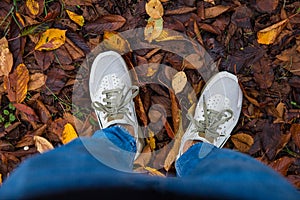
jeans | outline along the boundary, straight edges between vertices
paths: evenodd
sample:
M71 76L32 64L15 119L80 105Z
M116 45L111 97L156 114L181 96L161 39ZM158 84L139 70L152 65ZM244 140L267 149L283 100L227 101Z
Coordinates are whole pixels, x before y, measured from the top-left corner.
M132 168L136 149L135 140L125 129L117 126L97 131L91 138L80 137L65 145L56 148L40 155L36 155L24 161L4 182L0 190L0 199L10 199L53 198L57 194L63 194L69 190L76 196L85 191L84 197L88 196L90 191L98 192L99 198L119 195L123 198L129 193L131 199L135 199L139 194L141 199L155 198L160 199L193 198L222 199L300 199L299 192L279 174L264 164L247 155L228 149L220 149L206 143L197 143L187 150L175 163L177 177L164 177L152 176L141 173L129 173ZM63 197L69 197L70 193ZM126 194L126 190L131 192Z

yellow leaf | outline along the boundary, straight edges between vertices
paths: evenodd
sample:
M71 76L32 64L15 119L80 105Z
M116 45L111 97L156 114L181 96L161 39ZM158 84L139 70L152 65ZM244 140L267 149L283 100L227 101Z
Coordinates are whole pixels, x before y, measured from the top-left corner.
M181 71L176 73L172 80L172 87L174 90L175 94L180 93L184 88L187 83L187 77L184 71Z
M145 40L149 41L151 44L152 40L153 40L159 37L162 32L163 28L163 18L153 19L154 18L149 18L146 26L144 32Z
M103 41L103 45L107 48L111 50L114 50L121 53L121 54L130 52L131 51L130 45L127 40L124 39L120 34L116 32L112 32L104 31L104 37L103 35L104 40Z
M54 149L53 145L46 139L44 137L38 136L34 136L33 138L38 152L43 153L52 149Z
M0 187L2 184L2 174L0 172Z
M8 46L8 42L5 37L4 37L0 39L0 76L4 76L2 75L8 76L12 68L13 64L13 57L10 51Z
M62 135L62 140L63 144L69 143L69 142L78 137L78 136L73 126L69 123L67 123L64 127L64 129Z
M34 0L26 0L26 5L31 14L35 16L38 15L39 11L40 7L39 9L39 5L38 1Z
M285 25L288 20L289 19L285 19L262 30L258 31L257 36L258 40L257 40L259 44L264 44L268 45L274 43L276 39L281 32Z
M150 0L147 4L146 2L145 8L147 13L150 17L154 19L158 19L162 17L164 12L163 6L162 5L160 1L158 0Z
M42 34L35 48L35 50L40 50L38 51L46 50L48 51L57 49L65 43L66 35L65 37L66 30L62 30L54 28L50 29L49 29Z
M146 137L146 141L149 145L151 150L153 151L156 147L156 145L153 130L152 132L149 128L148 131L149 129L149 136L151 137L147 138Z
M151 173L149 174L156 176L165 177L165 175L164 174L160 172L156 169L149 167L145 167L143 168L149 172Z
M79 15L69 10L66 10L67 13L70 19L80 26L83 26L85 21L83 16L81 15Z

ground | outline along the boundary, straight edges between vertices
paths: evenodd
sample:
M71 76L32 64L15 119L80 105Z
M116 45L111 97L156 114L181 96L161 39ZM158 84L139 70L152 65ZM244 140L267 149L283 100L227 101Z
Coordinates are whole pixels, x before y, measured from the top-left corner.
M271 167L281 174L297 188L300 189L300 70L300 2L295 0L206 0L202 1L190 0L150 0L59 0L1 0L0 5L0 101L0 174L3 181L25 159L65 144L78 136L90 136L98 127L97 119L90 105L88 82L91 61L97 53L107 50L118 51L124 58L133 76L134 82L140 86L140 94L134 99L140 127L146 137L144 152L153 152L136 160L136 170L142 170L153 175L166 176L175 176L174 162L179 140L188 124L185 114L191 114L203 87L211 75L218 71L229 71L237 76L243 93L243 105L238 124L233 130L232 135L223 148L230 148L249 155Z

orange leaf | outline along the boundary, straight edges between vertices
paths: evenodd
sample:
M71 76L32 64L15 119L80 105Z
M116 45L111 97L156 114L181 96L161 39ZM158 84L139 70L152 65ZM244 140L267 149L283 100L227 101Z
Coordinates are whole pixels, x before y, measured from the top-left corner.
M35 48L35 50L40 50L38 51L46 50L48 51L57 49L65 43L66 37L66 30L61 30L59 29L53 28L45 31L41 36Z
M35 145L37 149L38 152L43 153L52 149L54 149L53 145L46 139L40 136L34 136Z
M7 95L10 101L13 102L19 103L23 102L26 97L27 92L28 88L29 76L29 72L27 68L24 64L19 64L13 73L9 75L9 78L4 79L4 85L8 93L8 95Z
M234 144L234 145L239 151L244 152L248 152L253 144L254 144L254 139L250 135L243 133L239 133L231 136L231 140Z
M0 76L4 76L2 75L8 76L12 68L13 64L13 57L10 51L8 46L8 42L5 37L4 37L0 39Z
M64 129L62 135L62 140L63 144L69 143L69 142L78 137L78 136L73 126L69 123L67 123L64 127Z
M158 0L150 0L147 4L146 2L145 8L148 15L152 18L157 19L162 17L164 12L163 6L162 5L160 1Z
M281 32L285 25L288 20L289 19L285 19L262 30L258 31L257 36L258 40L257 40L259 44L264 44L268 45L274 43L276 39Z

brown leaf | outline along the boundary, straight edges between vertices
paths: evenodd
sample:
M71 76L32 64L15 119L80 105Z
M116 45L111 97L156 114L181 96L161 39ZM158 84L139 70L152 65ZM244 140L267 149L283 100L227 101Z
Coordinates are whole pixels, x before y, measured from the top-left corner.
M49 111L42 101L38 100L37 100L35 104L38 115L42 123L43 122L45 124L47 124L50 119L51 121L51 115Z
M62 134L66 124L68 123L67 120L66 120L62 118L59 118L57 119L52 122L51 123L50 127L48 127L49 132L52 132L50 133L55 134L62 142Z
M25 136L14 146L19 148L20 147L30 146L35 144L33 137L33 135L25 135Z
M30 79L28 85L28 91L32 91L37 90L43 86L45 85L46 79L46 75L45 75L42 73L35 73L31 75L30 74Z
M47 76L46 85L48 88L47 90L47 87L44 91L47 95L58 94L65 85L65 84L67 80L67 76L64 70L54 67L56 68L52 68L47 72Z
M103 45L108 49L110 50L114 50L121 53L121 54L126 53L132 50L131 49L129 42L122 37L121 34L120 34L116 32L112 32L104 31L103 41Z
M256 0L256 5L259 10L259 11L264 12L270 13L277 8L279 1L280 0Z
M300 124L292 124L291 129L290 127L290 131L292 135L292 139L293 141L300 150Z
M27 68L24 64L19 64L16 69L13 73L9 75L9 79L4 79L4 84L6 89L8 93L8 95L7 95L10 101L13 102L19 103L23 102L26 97L28 88L29 76L29 72Z
M94 22L87 23L84 27L87 32L97 34L101 34L105 31L113 31L117 30L123 26L126 22L126 19L120 15L104 15L99 18Z
M172 116L173 128L175 135L176 135L179 129L180 123L180 118L181 118L180 114L181 114L178 102L177 102L175 93L171 90L169 89L170 96L171 102L171 108Z
M210 7L205 9L205 17L206 19L210 18L214 18L220 15L225 12L231 8L230 6L216 5L218 6Z
M86 6L92 6L93 0L83 0L85 1L81 0L63 0L64 3L69 6L79 6L77 5Z
M172 79L172 87L175 93L176 94L177 94L183 91L183 90L187 83L187 77L184 71L180 71L179 73L178 71Z
M66 38L66 41L65 46L69 54L72 58L74 60L80 59L81 58L85 56L85 53L73 43L70 39Z
M167 177L162 173L160 172L156 169L149 167L144 167L144 169L148 171L149 173L150 171L150 175L163 177Z
M283 123L284 121L285 116L284 116L286 108L285 103L281 102L280 101L276 107L277 114L276 116L276 120L272 123Z
M271 67L271 62L269 59L263 58L258 61L259 62L254 63L253 68L254 74L254 78L255 80L259 85L261 89L266 89L270 87L273 83L274 77L274 73Z
M138 95L134 98L135 104L135 108L136 112L139 117L140 118L138 118L140 122L141 122L144 127L146 127L148 123L148 119L143 103L141 99L140 95Z
M53 145L45 138L40 136L34 136L33 138L38 152L43 153L48 151L54 149Z
M194 11L198 9L195 7L182 7L177 9L171 10L166 10L165 15L179 15L189 13Z
M0 77L4 75L7 76L8 76L11 71L13 64L13 57L10 51L8 46L8 42L5 37L4 37L0 39Z
M142 153L139 156L134 162L135 169L133 170L136 171L141 170L138 168L142 167L143 168L148 165L148 164L151 160L153 154L152 153L150 146L147 144L143 149Z
M300 188L300 180L299 175L288 175L287 177L288 181L292 183L296 188Z
M34 56L38 65L40 69L44 71L48 69L54 60L55 59L54 54L52 51L34 51Z
M251 147L254 143L254 139L249 134L243 133L239 133L231 136L231 140L234 144L235 148L237 148L240 152L244 152L245 153L249 151Z
M14 103L13 105L15 106L17 110L20 110L18 111L25 113L29 120L35 121L38 121L39 119L39 118L36 114L34 110L30 107L26 105L18 103Z
M285 156L283 157L282 157L270 163L269 166L284 176L288 175L287 174L288 169L291 164L297 159L293 158L292 158Z

